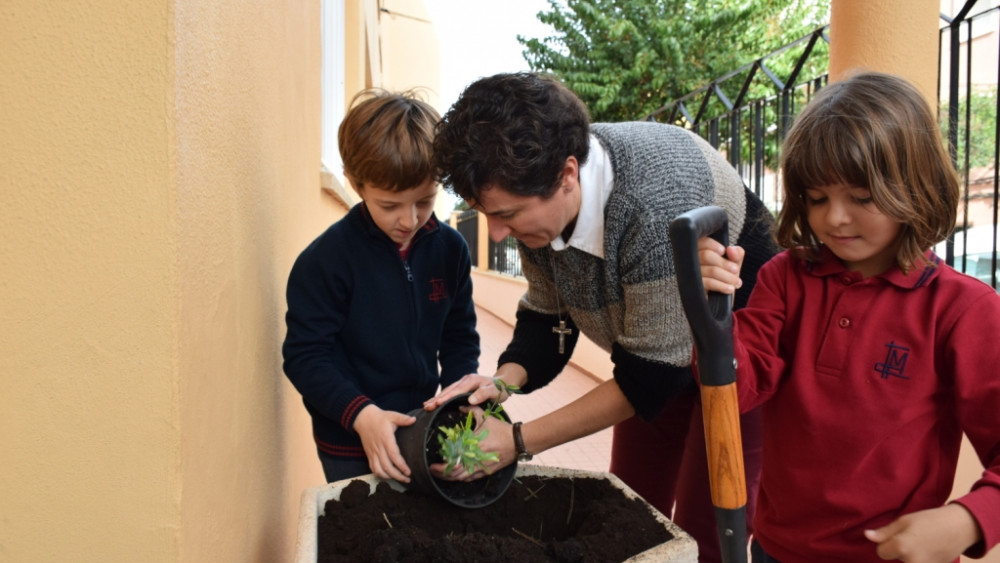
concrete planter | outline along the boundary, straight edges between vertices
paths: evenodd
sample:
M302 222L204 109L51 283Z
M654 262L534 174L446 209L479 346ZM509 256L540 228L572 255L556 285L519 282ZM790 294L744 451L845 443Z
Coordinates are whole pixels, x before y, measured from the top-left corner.
M349 479L307 489L303 492L301 500L295 563L315 563L317 559L318 540L317 535L317 519L324 513L326 501L333 499L339 500L340 491L354 479ZM645 504L654 516L667 530L673 536L671 540L628 558L625 563L697 563L697 547L694 539L678 527L652 506ZM614 475L606 472L593 472L526 464L520 464L517 470L517 477L530 476L592 478L606 479L629 498L639 498L637 494ZM373 491L380 481L372 475L356 478L367 481ZM397 483L389 482L393 489L402 492L406 490Z

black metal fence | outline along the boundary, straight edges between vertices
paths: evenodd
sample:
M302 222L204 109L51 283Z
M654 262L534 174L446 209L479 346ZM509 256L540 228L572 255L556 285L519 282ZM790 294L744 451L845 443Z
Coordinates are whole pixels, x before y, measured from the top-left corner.
M796 113L828 79L827 75L829 48L828 26L824 26L733 71L682 97L667 103L642 119L669 123L692 130L722 152L741 175L746 183L773 212L781 207L777 171L781 143Z
M456 228L466 241L469 247L471 255L471 263L473 267L478 267L478 212L473 209L468 209L459 214L456 220Z
M488 243L488 260L487 269L499 273L515 276L522 276L520 260L515 239L509 236L498 243L491 240ZM478 246L479 235L478 230L479 213L475 210L471 209L461 212L456 218L456 228L466 241L470 249L472 266L479 267Z
M1000 134L997 124L1000 105L997 96L997 85L1000 80L1000 8L996 7L973 13L977 0L968 0L954 18L942 18L946 24L940 31L939 103L942 127L962 182L963 194L955 233L939 250L949 264L999 289L1000 267L998 263L998 165Z
M489 262L490 269L496 272L516 276L522 276L520 257L518 253L516 241L513 237L509 236L498 242L490 241L488 246Z
M963 183L963 200L954 236L936 250L949 264L1000 289L998 263L998 149L1000 138L997 119L1000 109L996 86L1000 80L1000 7L972 13L977 0L969 0L953 19L942 18L939 82L941 124ZM775 213L782 205L778 171L781 143L797 112L827 80L829 44L828 25L817 30L732 72L683 97L669 102L641 119L675 124L695 131L727 156L747 184ZM515 240L490 243L490 269L513 275L521 275Z

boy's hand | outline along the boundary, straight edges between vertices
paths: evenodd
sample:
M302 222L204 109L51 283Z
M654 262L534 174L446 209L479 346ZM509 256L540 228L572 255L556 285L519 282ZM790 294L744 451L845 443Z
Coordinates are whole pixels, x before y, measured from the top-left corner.
M390 479L409 484L411 471L402 456L395 438L395 430L401 426L409 426L415 423L417 418L393 411L385 411L373 404L369 404L361 410L354 422L354 429L359 435L372 472L380 479Z
M884 527L864 532L866 538L877 544L877 555L884 560L898 560L910 563L949 563L982 538L980 529L972 514L960 504L954 503L938 508L925 510L905 515Z
M709 237L702 237L698 243L698 252L705 291L713 291L725 294L733 294L742 284L739 274L745 254L745 250L737 246L724 247L721 243Z

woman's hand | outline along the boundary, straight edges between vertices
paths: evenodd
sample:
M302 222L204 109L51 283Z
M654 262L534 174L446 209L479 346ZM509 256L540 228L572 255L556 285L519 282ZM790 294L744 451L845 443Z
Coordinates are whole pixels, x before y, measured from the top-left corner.
M479 421L475 430L477 434L484 429L489 433L479 444L481 450L485 453L497 453L498 461L485 463L485 468L480 468L472 473L467 473L462 465L458 465L449 473L445 473L446 463L432 464L429 468L432 474L439 479L450 481L470 481L484 477L512 464L516 459L516 454L513 438L512 425L493 416L486 416L483 421L483 413L481 409L475 409L476 416Z
M433 411L453 397L465 393L472 393L468 401L470 405L478 405L489 400L502 402L510 396L506 393L501 394L495 382L495 378L476 374L467 374L456 382L444 388L439 394L424 402L423 407L426 411Z
M742 284L739 274L745 254L744 248L736 246L726 247L710 237L702 237L698 243L698 252L704 287L706 291L713 291L725 294L733 294Z

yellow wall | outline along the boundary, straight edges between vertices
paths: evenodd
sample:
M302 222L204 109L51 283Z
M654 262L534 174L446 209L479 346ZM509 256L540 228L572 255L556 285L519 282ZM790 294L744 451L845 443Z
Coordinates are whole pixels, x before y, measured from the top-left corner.
M0 220L0 372L3 378L0 405L0 555L4 561L128 561L143 553L146 561L175 561L179 550L177 530L181 508L178 399L181 391L179 343L177 178L174 161L170 2L130 3L90 1L67 3L7 0L0 9Z
M273 562L292 557L300 492L323 481L304 408L281 370L285 281L293 260L305 245L346 211L320 189L320 1L152 0L146 2L5 0L0 10L0 326L0 561ZM347 97L366 86L437 88L437 43L420 0L383 2L396 16L382 15L382 82L372 83L366 64L363 0L347 0Z
M228 561L283 561L293 555L300 492L323 481L305 409L281 370L285 282L293 260L305 245L346 211L320 189L320 0L127 2L88 0L66 3L6 0L0 10L0 244L0 372L3 378L0 413L0 561ZM349 17L361 13L361 0L348 0L348 99L365 74L365 54ZM426 60L436 81L436 55Z
M304 487L323 483L302 401L282 374L280 351L284 330L284 286L295 255L344 211L319 189L320 135L320 3L310 0L252 3L237 0L191 1L176 5L173 96L175 140L171 151L176 165L177 311L178 380L181 561L284 561L292 550L299 494Z
M382 0L381 20L383 57L382 62L384 86L389 89L401 90L418 88L427 94L425 99L442 113L448 109L441 106L440 93L440 51L439 42L423 0ZM449 219L446 213L440 217L443 221Z
M894 73L906 78L915 84L925 95L932 108L937 106L938 44L938 30L941 24L940 16L941 0L880 0L876 2L857 0L831 0L830 37L831 44L829 70L830 80L837 81L857 69Z

